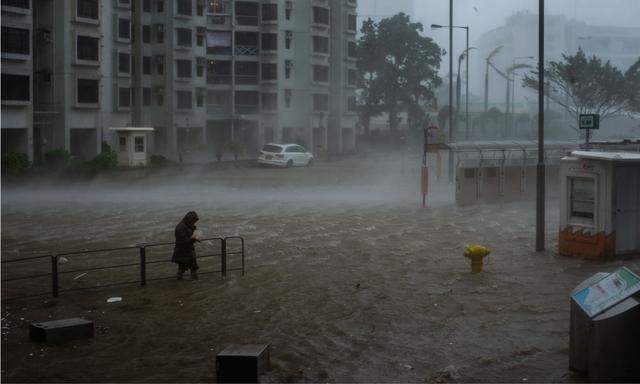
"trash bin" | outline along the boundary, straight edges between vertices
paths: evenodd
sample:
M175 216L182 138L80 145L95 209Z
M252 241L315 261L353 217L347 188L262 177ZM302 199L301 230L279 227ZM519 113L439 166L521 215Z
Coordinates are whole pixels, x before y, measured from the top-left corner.
M590 312L584 309L580 303L580 298L575 296L591 287L602 291L598 284L612 274L601 272L590 277L575 288L571 296L570 321L570 358L569 365L570 369L585 377L590 382L640 382L640 293L636 292L620 301L610 300L612 306L603 306L599 312ZM611 287L618 287L614 283ZM638 277L631 272L632 276Z

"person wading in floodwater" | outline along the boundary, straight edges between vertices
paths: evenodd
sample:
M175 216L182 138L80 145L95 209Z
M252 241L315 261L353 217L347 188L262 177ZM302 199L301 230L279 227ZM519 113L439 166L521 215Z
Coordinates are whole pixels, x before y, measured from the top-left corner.
M181 280L185 271L190 269L191 278L195 280L198 279L197 272L199 268L197 264L194 243L202 239L193 234L196 229L195 225L199 218L195 211L189 211L175 228L175 246L172 261L173 262L178 264L178 271L177 276L178 280Z

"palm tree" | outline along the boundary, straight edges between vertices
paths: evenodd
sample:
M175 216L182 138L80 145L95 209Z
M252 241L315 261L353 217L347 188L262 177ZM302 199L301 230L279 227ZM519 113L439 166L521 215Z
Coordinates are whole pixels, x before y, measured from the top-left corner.
M507 68L506 73L506 80L507 85L506 92L506 97L505 120L505 134L507 134L507 131L510 126L509 122L511 122L513 112L510 108L510 101L511 97L510 93L510 81L515 82L514 72L520 69L533 68L527 64L515 64Z
M492 64L490 60L494 57L502 50L503 46L502 45L493 49L485 59L486 64L485 79L484 105L484 113L486 114L488 110L489 83L489 66ZM486 123L483 119L483 129L487 128L486 127Z

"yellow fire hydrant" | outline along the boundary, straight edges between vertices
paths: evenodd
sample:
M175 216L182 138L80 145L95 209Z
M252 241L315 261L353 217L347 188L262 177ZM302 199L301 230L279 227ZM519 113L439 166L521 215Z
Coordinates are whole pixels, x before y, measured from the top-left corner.
M487 248L483 246L477 245L472 245L467 247L463 255L471 260L471 267L472 273L480 273L482 270L484 257L488 256L491 251Z

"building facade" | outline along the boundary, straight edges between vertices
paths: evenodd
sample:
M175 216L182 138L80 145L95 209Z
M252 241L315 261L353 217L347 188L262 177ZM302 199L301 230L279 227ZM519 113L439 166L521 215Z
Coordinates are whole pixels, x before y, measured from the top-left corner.
M327 150L334 153L349 152L355 147L355 36L357 27L356 0L140 0L40 0L32 4L28 1L3 0L3 141L9 128L22 128L28 133L11 136L11 142L21 140L38 156L52 149L62 148L83 159L89 159L101 152L103 142L115 146L109 127L148 126L155 129L149 152L179 158L185 152L200 151L212 154L213 149L232 140L240 142L248 156L256 155L263 144L271 141L296 142L308 146L312 151ZM9 20L33 36L34 48L22 47L18 54L4 50L5 30L10 37ZM8 81L29 81L31 95L10 96L21 100L4 100L5 70L12 75L24 72L27 80L7 77ZM24 120L33 115L33 121Z
M2 113L1 117L2 153L15 152L27 154L33 160L33 94L32 90L33 76L33 49L32 45L33 25L33 17L31 0L2 0L1 5L2 28L1 35L1 72L2 92L1 103Z

